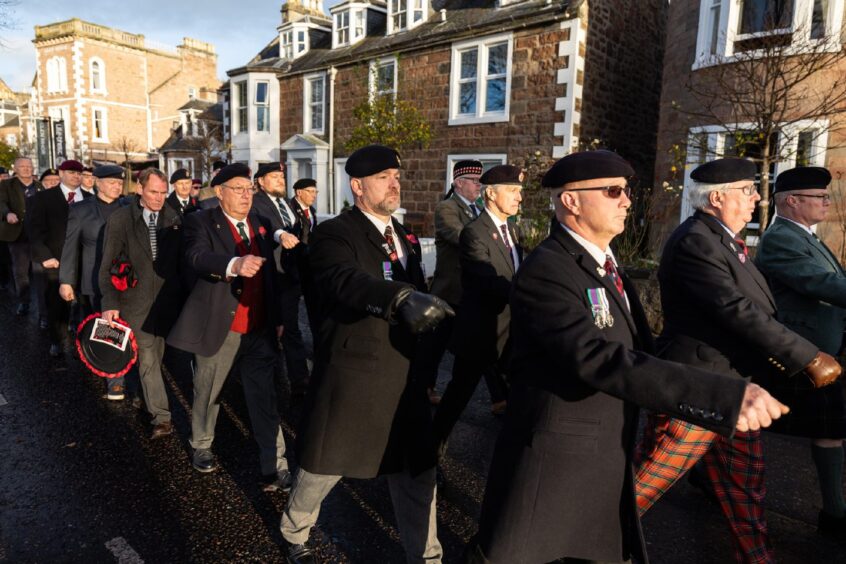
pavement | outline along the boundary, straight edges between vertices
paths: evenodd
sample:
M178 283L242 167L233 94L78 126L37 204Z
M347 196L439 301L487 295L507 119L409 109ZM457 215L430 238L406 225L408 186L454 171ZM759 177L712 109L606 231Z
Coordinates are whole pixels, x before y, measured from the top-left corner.
M103 380L86 372L71 351L56 361L47 356L48 338L38 330L35 315L17 319L11 294L0 291L0 562L170 563L195 562L284 562L278 524L287 493L263 491L259 483L258 457L237 375L232 376L224 389L214 448L221 469L205 476L191 469L189 458L191 379L185 356L168 353L166 377L176 434L151 442L148 416L129 401L108 402ZM815 530L819 499L808 441L766 434L768 495L766 505L772 539L779 563L846 563L846 546L818 536ZM442 470L444 481L438 492L439 533L447 563L457 562L468 539L474 534L488 465L501 420L490 414L487 390L481 385L454 432ZM405 562L385 481L381 480L344 480L327 497L312 538L325 561L342 563ZM643 523L652 563L729 563L733 561L728 532L718 509L683 480L645 516ZM282 374L278 380L281 411L290 450L295 449L295 423L300 415L299 406L291 401L287 382ZM441 367L440 389L448 378L450 358Z

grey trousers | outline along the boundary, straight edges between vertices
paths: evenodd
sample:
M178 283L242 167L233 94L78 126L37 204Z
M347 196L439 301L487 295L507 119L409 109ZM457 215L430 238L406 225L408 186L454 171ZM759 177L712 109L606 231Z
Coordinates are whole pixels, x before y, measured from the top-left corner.
M273 348L269 333L264 331L244 335L230 331L217 353L209 358L196 354L196 368L193 379L194 394L191 420L192 427L191 446L195 449L208 449L212 446L219 409L219 395L230 371L236 364L240 374L254 437L259 447L260 461L262 474L269 475L288 468L285 456L286 447L280 423L274 380L275 366L277 355Z
M443 555L442 547L437 538L436 509L436 476L434 467L413 478L408 472L386 475L402 544L409 564L430 563L440 563ZM301 468L298 473L287 503L282 515L280 527L283 537L291 544L306 544L311 529L316 523L322 502L342 476L313 474Z
M170 421L171 417L168 399L162 373L162 361L165 349L165 339L139 330L134 330L138 349L138 365L139 377L145 404L152 418L152 423L156 425Z

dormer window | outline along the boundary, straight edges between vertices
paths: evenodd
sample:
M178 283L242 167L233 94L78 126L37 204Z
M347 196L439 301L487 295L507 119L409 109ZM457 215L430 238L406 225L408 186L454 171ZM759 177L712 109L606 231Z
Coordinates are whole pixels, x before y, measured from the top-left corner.
M290 29L280 33L281 39L281 51L282 57L289 59L295 59L308 51L309 45L309 36L307 28L303 26L295 26Z
M427 19L428 9L428 0L388 0L389 9L388 20L388 33L394 33L414 28L422 23Z
M365 36L366 32L366 8L363 7L359 8L350 6L348 9L334 13L333 48L341 47L353 44L357 42Z

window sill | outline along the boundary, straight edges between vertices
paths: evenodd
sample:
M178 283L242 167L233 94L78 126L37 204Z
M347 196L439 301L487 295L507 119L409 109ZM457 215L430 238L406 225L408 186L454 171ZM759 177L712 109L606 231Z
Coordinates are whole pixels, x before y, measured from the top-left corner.
M510 118L508 114L497 114L495 115L489 115L476 117L466 116L453 117L449 119L448 126L474 125L476 124L493 123L508 122Z
M730 64L743 60L765 58L766 52L762 50L751 50L729 55L716 54L700 56L692 65L691 70L694 71L720 65ZM799 56L813 52L825 52L836 53L844 47L840 41L827 41L824 39L810 39L792 43L787 49L790 49L789 56ZM825 49L820 49L821 45Z

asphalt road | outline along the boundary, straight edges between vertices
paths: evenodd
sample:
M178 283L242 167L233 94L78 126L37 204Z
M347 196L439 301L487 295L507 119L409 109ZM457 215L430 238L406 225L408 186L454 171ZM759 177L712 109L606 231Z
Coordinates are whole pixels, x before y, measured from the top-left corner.
M225 387L214 450L222 467L214 474L200 475L189 464L191 380L185 357L169 354L167 380L176 434L153 442L147 438L150 427L145 413L133 408L131 401L107 402L103 380L86 373L70 351L59 361L47 357L48 340L37 328L34 314L16 319L10 293L0 291L0 562L170 563L183 562L284 562L277 525L287 494L263 491L259 484L257 448L251 437L239 381L234 376ZM767 434L768 520L779 563L846 563L846 546L824 539L814 531L819 500L807 442ZM442 470L444 481L438 492L439 537L445 548L445 562L457 562L465 543L475 531L487 467L500 421L490 414L487 392L483 384L456 428ZM354 563L398 563L404 560L385 482L378 480L344 480L326 499L313 538L327 562ZM718 509L684 482L679 484L645 516L644 523L652 563L727 563L733 561L728 533ZM279 377L280 400L289 446L295 444L291 422L298 420L298 407L290 402L286 380ZM439 385L443 387L450 361L445 359Z

